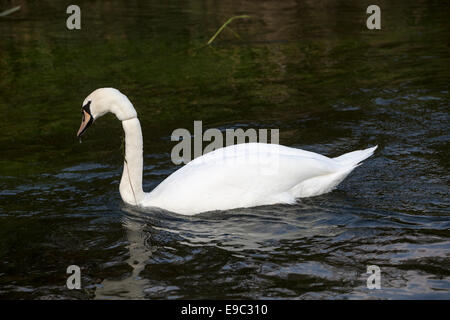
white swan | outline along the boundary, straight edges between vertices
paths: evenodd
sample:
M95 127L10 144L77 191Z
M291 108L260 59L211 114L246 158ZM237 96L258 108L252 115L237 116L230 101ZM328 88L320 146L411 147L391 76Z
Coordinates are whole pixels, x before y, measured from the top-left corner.
M157 207L184 215L193 215L201 212L281 203L292 204L298 198L318 195L331 191L362 161L372 155L377 146L368 149L350 152L336 158L330 158L316 153L274 144L252 143L233 145L213 151L195 159L173 173L162 182L150 193L144 193L142 186L143 162L143 141L141 127L135 110L128 98L115 88L100 88L91 93L84 101L82 107L83 120L76 136L80 137L92 123L96 119L109 112L113 112L122 123L125 134L125 155L124 168L120 184L120 195L125 203L146 207Z

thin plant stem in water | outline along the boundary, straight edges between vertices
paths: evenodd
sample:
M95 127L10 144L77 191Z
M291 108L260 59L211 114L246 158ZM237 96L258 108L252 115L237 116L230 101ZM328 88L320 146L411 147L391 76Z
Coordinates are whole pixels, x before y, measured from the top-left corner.
M233 30L228 26L233 20L241 18L251 18L251 16L245 15L241 15L239 16L234 16L228 19L216 32L209 40L207 43L199 47L195 48L188 49L187 52L190 54L196 54L196 52L206 47L213 48L211 45L213 42L222 31L227 27L227 29L231 31L236 38L241 39L241 37ZM183 50L179 52L176 54L182 54L186 52L186 50Z
M250 16L246 15L242 15L238 16L234 16L228 19L217 31L210 39L207 43L206 45L210 45L223 30L224 29L226 28L228 24L232 22L233 20L237 19L250 18ZM234 31L232 31L234 35L238 36L239 37Z

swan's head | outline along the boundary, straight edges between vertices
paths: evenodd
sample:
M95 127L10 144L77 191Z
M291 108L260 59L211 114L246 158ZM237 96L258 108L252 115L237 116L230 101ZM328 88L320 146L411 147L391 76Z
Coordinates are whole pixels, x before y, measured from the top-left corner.
M123 121L138 117L137 116L135 109L127 97L118 90L113 88L100 88L88 95L83 102L81 111L82 113L82 122L77 134L78 138L88 129L95 120L109 112L114 113L119 120Z

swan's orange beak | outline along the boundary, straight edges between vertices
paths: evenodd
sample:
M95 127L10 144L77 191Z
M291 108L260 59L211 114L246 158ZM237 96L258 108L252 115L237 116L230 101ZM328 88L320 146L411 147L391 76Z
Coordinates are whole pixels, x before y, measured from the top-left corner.
M93 122L93 118L90 113L83 109L82 112L83 117L82 118L82 122L80 127L77 133L77 137L80 138L83 133L87 130L92 123Z

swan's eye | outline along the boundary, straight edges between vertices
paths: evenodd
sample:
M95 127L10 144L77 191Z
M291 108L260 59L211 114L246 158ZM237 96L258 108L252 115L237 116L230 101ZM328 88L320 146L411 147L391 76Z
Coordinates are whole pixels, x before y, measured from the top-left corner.
M89 114L91 114L90 109L90 107L91 101L88 101L82 108L82 113L83 111L83 110L87 112Z

